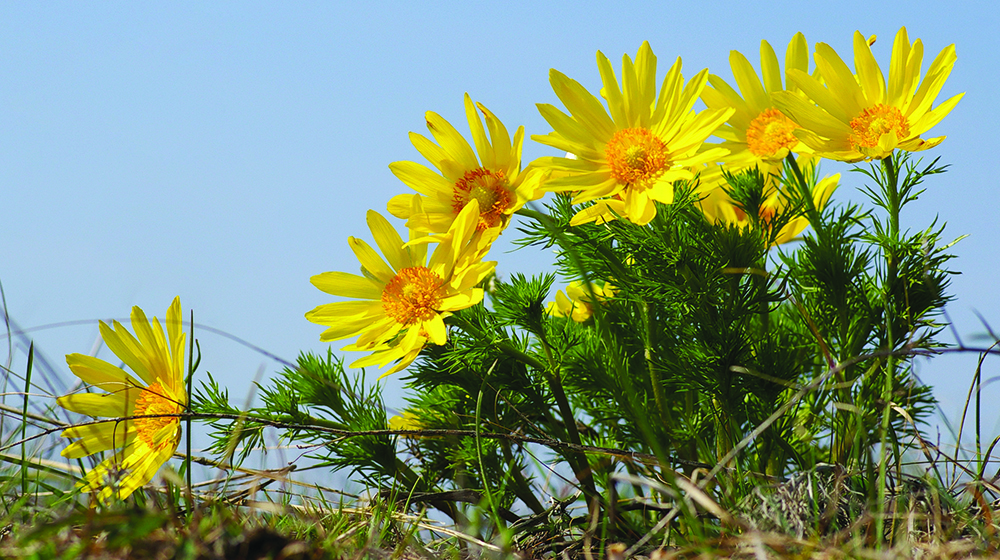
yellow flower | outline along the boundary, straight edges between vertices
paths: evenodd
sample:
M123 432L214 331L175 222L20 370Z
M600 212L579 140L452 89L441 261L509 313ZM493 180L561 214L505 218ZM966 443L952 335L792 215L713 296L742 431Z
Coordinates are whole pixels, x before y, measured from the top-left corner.
M406 410L400 415L394 415L388 418L387 422L389 430L410 431L416 431L425 429L416 413L410 410ZM424 436L419 436L404 434L401 436L408 439L424 439Z
M919 78L924 47L919 39L911 44L904 26L895 37L887 82L872 54L868 41L857 31L854 36L854 48L856 76L830 46L823 43L816 44L815 59L821 79L796 69L788 70L789 81L808 95L815 105L792 93L774 93L772 97L776 105L804 129L796 131L796 136L820 156L850 162L888 157L896 148L912 152L931 148L943 141L944 137L921 139L920 135L928 131L951 111L964 94L959 94L931 109L932 105L944 84L956 60L955 47L951 45L942 50L932 63L922 83Z
M331 341L357 336L356 343L346 346L344 350L372 351L371 355L355 361L350 367L363 367L375 364L381 366L399 360L384 376L402 370L410 364L428 341L438 345L446 343L447 335L444 319L456 311L478 304L483 298L483 290L474 287L493 271L496 263L481 261L500 230L496 228L476 233L479 214L478 201L472 200L462 210L445 235L416 237L406 244L384 217L373 211L368 212L367 221L376 242L388 264L364 241L351 237L348 242L362 265L362 276L341 272L326 272L310 278L314 286L327 293L353 300L320 305L305 315L309 321L330 327L320 335L320 340ZM428 242L439 242L428 262L426 256ZM413 214L421 212L419 199L413 199Z
M422 232L445 232L470 200L478 200L480 213L477 229L505 228L513 213L529 201L540 197L539 184L542 175L533 169L520 170L524 130L519 126L512 141L502 122L481 104L474 104L466 93L465 108L475 147L475 151L450 123L434 112L426 112L426 124L438 144L417 133L410 133L411 141L420 153L436 167L437 172L415 162L405 161L390 163L392 173L419 194L401 194L391 199L386 207L393 216L407 220L407 227ZM413 197L421 197L423 211L416 215L410 210ZM486 118L485 129L476 110L477 106Z
M546 136L532 136L538 142L572 154L576 158L548 157L537 160L537 166L552 170L554 178L543 186L544 190L574 193L573 204L597 200L596 204L577 213L570 223L576 225L597 220L604 222L621 216L641 226L649 223L656 214L654 201L669 204L673 199L673 181L694 178L691 168L717 160L727 152L720 148L703 149L704 140L733 113L733 108L711 109L696 113L692 109L706 83L708 71L703 70L685 84L681 75L681 62L679 58L666 75L657 96L656 77L656 59L648 43L642 43L634 63L628 55L623 56L622 88L609 61L600 51L596 54L603 85L601 94L607 102L609 114L599 100L578 83L554 69L550 71L550 81L556 94L569 111L568 115L548 104L539 104L539 111L554 130Z
M734 50L730 53L730 62L739 93L718 76L709 75L709 84L702 93L701 98L709 108L718 109L732 107L736 110L725 124L714 134L723 140L722 147L729 149L730 153L725 159L735 170L758 163L775 163L786 157L789 152L799 152L804 147L793 133L799 126L775 107L771 94L785 90L777 57L774 50L766 41L762 41L760 50L763 81L758 75L746 57ZM790 42L786 52L785 67L787 72L792 69L808 73L808 47L803 33L797 33Z
M707 197L699 203L708 221L718 223L727 223L748 226L752 223L744 210L733 201L723 188L719 187L710 191ZM767 187L768 191L759 210L759 223L767 228L775 216L785 211L788 205L788 198L775 187L773 180L768 180ZM813 203L818 211L823 208L838 185L840 174L834 174L815 183L812 189ZM809 224L808 219L803 216L797 216L788 221L778 233L774 241L774 245L782 244L793 240L802 233ZM765 176L772 175L780 171L777 167L760 166ZM807 178L812 169L808 165L805 170Z
M105 344L136 376L97 358L81 354L68 354L66 359L71 371L83 381L105 392L71 394L57 399L57 403L68 410L90 416L115 418L130 417L126 420L112 420L67 428L61 435L68 438L79 438L62 451L62 456L74 459L113 449L114 454L88 472L81 483L83 492L99 491L98 498L104 502L115 496L123 499L151 480L162 464L172 456L180 441L180 418L176 416L153 416L179 414L187 408L187 397L184 384L186 335L183 331L180 300L176 297L167 311L166 320L167 334L154 316L151 323L139 307L133 307L131 316L135 337L116 320L111 328L101 321L100 331Z
M405 410L402 415L392 415L387 421L389 429L394 430L419 430L423 428L416 414L410 410Z
M590 319L593 314L592 298L590 292L581 281L575 281L568 286L565 294L561 291L556 292L555 301L550 303L548 307L549 314L556 317L568 317L577 322L583 323ZM609 283L605 283L602 288L592 283L591 287L597 302L603 302L614 297L617 289Z

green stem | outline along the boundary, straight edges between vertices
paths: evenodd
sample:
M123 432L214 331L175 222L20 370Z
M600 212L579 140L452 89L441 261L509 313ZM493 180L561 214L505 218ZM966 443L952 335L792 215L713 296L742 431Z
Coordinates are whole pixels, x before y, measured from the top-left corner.
M653 390L655 402L661 422L669 418L665 401L665 397L659 373L653 361L653 338L655 330L654 319L649 303L646 301L641 301L641 306L644 325L644 354L650 380Z
M545 371L549 368L545 363L535 357L528 354L505 341L501 340L496 340L488 335L470 322L456 315L452 315L445 320L445 322L456 326L479 339L500 350L505 354L523 363L540 371Z
M483 393L481 388L477 397L475 423L475 435L476 457L483 488L483 494L486 499L491 512L498 529L502 532L506 531L506 526L496 507L495 501L489 483L489 478L485 469L482 456L482 450L480 437L481 417L481 409Z
M815 228L820 223L818 210L813 199L813 193L793 154L789 153L785 158L792 170L800 196L806 204L805 211L811 225Z
M582 444L576 425L575 417L557 373L553 372L546 372L547 379L563 420L566 431L571 443L578 445ZM585 454L576 455L569 451L566 457L583 489L588 505L588 511L592 506L592 498L597 494L591 470Z
M559 229L552 218L546 214L524 207L523 207L514 213L535 220L547 228L551 234L563 247L566 255L581 274L586 285L590 285L586 269L576 252L566 249L573 245L564 232ZM604 258L614 277L621 281L631 277L629 270L607 246L597 243L587 247L596 251Z
M186 387L187 415L186 424L186 451L185 466L186 488L186 499L188 503L188 511L192 513L196 510L193 502L192 479L192 466L191 462L192 452L192 418L191 399L194 371L194 361L195 345L193 309L190 312L190 336L188 373ZM183 328L183 324L179 327Z
M531 490L530 486L521 471L519 463L516 462L512 452L510 442L505 440L500 440L500 446L505 460L509 466L514 484L515 492L519 499L523 502L536 514L542 513L546 509Z
M573 412L559 378L557 365L549 350L545 347L550 363L546 364L540 360L524 352L505 341L499 341L489 336L470 322L453 314L446 321L457 326L469 334L495 347L504 353L536 369L545 375L561 416L570 443L582 445ZM565 456L579 481L590 506L592 497L597 495L590 467L585 455L568 452Z
M27 480L26 443L26 433L29 397L33 365L33 340L29 345L25 379L22 417L21 436L22 440L21 449L21 476L22 498L27 495L27 489L28 485Z
M886 195L889 218L891 246L885 249L886 266L885 295L886 338L885 345L887 350L885 375L882 393L883 408L880 433L880 452L877 487L878 491L878 508L879 514L876 518L876 532L879 545L881 547L884 531L884 510L887 493L886 480L888 455L887 450L891 411L889 404L892 399L892 390L896 366L894 353L895 343L893 328L895 316L892 296L897 280L897 265L895 251L895 245L899 236L899 224L900 202L898 188L898 175L891 155L881 161L885 179L884 191Z

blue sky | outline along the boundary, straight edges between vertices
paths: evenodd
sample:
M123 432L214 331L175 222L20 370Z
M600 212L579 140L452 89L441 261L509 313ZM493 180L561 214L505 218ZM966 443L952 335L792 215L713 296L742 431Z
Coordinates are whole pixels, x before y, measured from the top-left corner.
M947 309L958 333L969 343L984 330L974 311L1000 327L1000 300L996 293L996 174L990 165L997 157L998 25L987 3L896 2L778 3L721 2L592 4L577 2L430 3L376 2L51 3L7 2L0 5L0 274L10 315L23 327L128 316L132 304L161 317L176 294L199 322L223 330L291 360L302 350L327 351L318 326L305 321L303 313L332 299L309 285L309 276L329 270L356 271L357 264L346 243L349 235L369 238L364 212L407 190L387 169L394 160L420 160L406 133L424 131L424 111L435 110L463 130L462 94L466 92L492 110L512 130L523 124L528 135L549 132L534 104L558 102L548 83L548 70L554 67L597 91L596 50L616 61L648 39L664 71L680 55L687 77L705 67L731 81L728 57L733 48L756 62L762 38L782 53L794 33L802 30L810 44L826 41L848 59L853 31L878 35L875 56L887 68L892 39L902 24L925 44L924 69L942 48L956 42L958 61L938 100L965 91L967 96L931 134L949 136L932 154L953 167L925 183L927 191L904 218L904 227L925 228L935 216L948 223L946 237L970 236L955 247L955 302ZM202 364L240 398L258 371L276 371L276 363L219 335L201 332ZM967 354L920 364L922 379L935 386L947 415L957 418L977 359ZM33 331L30 337L65 374L62 354L90 351L98 334L94 323ZM501 273L549 271L552 256L541 252L506 253L514 231L494 252ZM833 200L860 200L861 174L848 173ZM530 141L524 147L525 161L554 152ZM992 406L984 425L995 434L999 407ZM398 380L388 379L393 401L399 403ZM997 402L1000 386L987 388L987 402ZM983 377L995 376L996 362L987 359ZM847 171L830 163L825 172Z

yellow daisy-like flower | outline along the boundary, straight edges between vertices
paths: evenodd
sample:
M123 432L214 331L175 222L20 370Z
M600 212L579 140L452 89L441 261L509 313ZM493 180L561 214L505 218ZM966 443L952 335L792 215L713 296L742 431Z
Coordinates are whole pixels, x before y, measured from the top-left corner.
M603 85L601 94L607 102L608 110L580 84L554 69L550 71L550 81L556 94L569 111L568 115L549 104L538 104L540 112L554 130L546 136L532 136L534 140L575 156L539 158L536 165L552 170L554 178L543 186L544 190L574 193L573 204L597 200L596 204L577 213L570 223L576 225L597 220L604 222L621 216L641 226L649 223L656 214L654 202L672 203L674 181L694 178L691 168L721 159L728 151L721 148L703 149L703 143L733 112L733 108L711 109L696 113L692 109L707 81L708 70L703 70L685 84L681 74L681 62L679 58L666 75L657 95L656 78L656 58L647 42L642 44L634 61L627 55L623 56L621 88L609 60L600 51L596 54Z
M478 304L484 298L483 289L474 287L493 271L496 263L481 261L500 230L496 228L477 233L480 211L476 199L464 207L445 235L416 237L407 244L383 216L373 211L368 212L367 221L376 242L388 264L364 241L351 237L348 242L362 265L362 276L341 272L326 272L310 278L314 286L327 293L353 300L320 305L305 315L309 321L330 327L319 338L326 342L357 336L356 342L343 349L373 351L370 356L356 360L350 367L363 367L377 363L380 367L398 360L382 377L401 370L411 363L428 341L438 345L446 343L447 335L444 319L456 311ZM428 261L426 244L433 241L439 243ZM420 199L414 199L413 214L420 213Z
M394 415L388 418L387 422L390 430L419 430L423 428L416 414L410 410L405 410L402 415Z
M923 45L919 39L911 44L904 26L895 37L887 82L872 54L869 43L858 31L854 36L854 48L856 76L830 46L823 43L816 44L815 60L822 80L795 69L787 71L790 83L805 92L815 105L792 93L774 93L772 97L776 105L804 129L794 132L800 140L822 157L850 162L888 157L894 150L921 151L938 145L945 137L921 139L920 135L928 131L953 109L964 94L958 94L932 109L932 105L943 86L956 60L955 47L951 45L942 50L934 60L921 83L920 79Z
M175 298L166 313L166 335L156 317L150 322L139 307L133 307L131 318L135 336L115 320L112 328L101 321L100 330L104 343L136 376L97 358L81 354L68 354L66 359L71 371L83 381L105 392L72 394L56 399L59 405L70 411L96 417L127 418L71 427L62 432L62 437L79 438L62 451L62 456L74 459L113 449L115 453L86 474L81 484L83 492L99 491L98 498L105 502L114 496L123 499L150 481L162 464L172 456L180 441L180 418L176 416L156 416L180 414L187 408L187 397L184 385L185 334L183 330L180 300Z
M703 212L709 221L717 223L727 223L750 226L751 221L745 211L733 201L722 187L711 190L700 203ZM773 181L768 181L769 191L759 210L759 223L770 228L770 223L776 215L785 211L789 202L786 196L773 186ZM812 192L813 203L817 210L821 210L826 204L839 183L840 173L819 180L813 187ZM793 240L801 234L809 224L808 219L803 216L797 216L788 221L777 234L773 245L779 245ZM775 167L765 167L762 171L765 175L777 173L779 169Z
M472 199L478 201L480 213L477 229L504 228L509 223L512 214L529 201L540 197L539 183L543 175L532 169L521 170L521 153L524 131L522 126L518 128L512 141L503 123L481 104L475 103L465 94L465 109L476 151L451 124L434 112L426 112L427 126L438 144L417 133L410 133L411 141L420 153L437 168L436 172L416 162L403 161L390 164L391 171L404 183L420 194L400 194L388 201L388 211L395 217L407 220L407 227L422 232L444 233ZM423 212L417 214L412 213L411 199L421 197ZM485 129L476 108L486 117Z
M550 303L547 310L550 315L557 317L570 317L574 322L584 323L593 316L593 303L591 294L582 281L576 281L567 286L565 295L561 290L556 293L555 301ZM617 290L615 286L607 283L600 287L592 283L593 297L600 303L613 298Z
M789 152L799 152L803 147L793 132L800 127L776 108L771 98L772 93L785 91L778 59L772 47L763 40L760 48L762 80L744 55L736 51L730 53L730 62L739 93L718 76L709 75L709 83L700 96L708 108L719 109L731 107L736 110L725 124L714 135L724 140L721 146L731 150L725 161L736 169L759 163L775 163L786 157ZM786 74L790 69L808 73L808 46L803 33L797 33L790 42L786 52L785 64Z

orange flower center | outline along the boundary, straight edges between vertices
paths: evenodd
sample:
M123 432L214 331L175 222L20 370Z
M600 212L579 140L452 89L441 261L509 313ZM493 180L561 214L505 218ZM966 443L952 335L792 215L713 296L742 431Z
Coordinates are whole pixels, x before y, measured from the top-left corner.
M762 206L759 210L759 217L761 222L764 226L769 228L776 212L774 207ZM738 221L744 221L747 217L747 213L739 206L734 204L733 207L734 212Z
M181 408L177 403L167 398L164 388L158 383L153 383L143 390L136 400L133 415L138 417L148 415L154 417L140 418L135 418L133 422L139 438L150 446L154 446L154 436L163 427L172 424L179 423L179 418L172 416L154 416L159 415L176 414L180 412Z
M903 140L909 136L909 125L906 118L897 107L889 106L882 104L878 104L867 108L863 111L849 123L853 132L850 137L851 148L875 148L879 146L879 141L882 136L890 132L894 132L898 140Z
M434 272L423 266L404 268L387 284L382 293L381 301L386 314L394 319L403 326L409 326L417 322L429 320L436 314L444 295L444 281Z
M470 200L474 199L478 201L480 209L480 220L477 226L477 232L502 225L506 216L505 212L512 206L512 198L509 184L502 169L494 171L483 168L478 168L466 172L456 183L453 198L453 208L456 214L460 212Z
M670 165L665 143L648 130L643 128L629 128L617 131L605 147L605 156L611 171L612 176L619 184L645 189L650 187L653 183Z
M769 108L762 112L750 122L746 132L747 146L751 153L758 157L765 158L778 156L780 151L784 149L790 149L798 143L798 139L794 136L793 132L798 126L790 119L778 110L773 108Z

